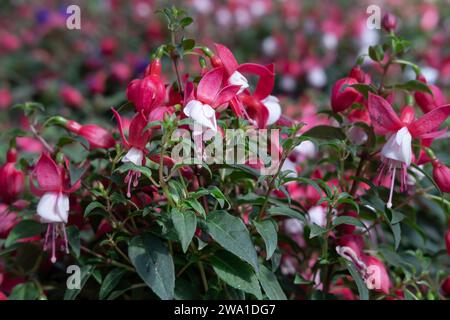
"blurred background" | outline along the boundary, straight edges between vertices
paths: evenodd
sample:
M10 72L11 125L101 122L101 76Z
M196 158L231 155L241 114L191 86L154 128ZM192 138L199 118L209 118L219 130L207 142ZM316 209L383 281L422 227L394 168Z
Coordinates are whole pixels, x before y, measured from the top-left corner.
M295 118L307 118L318 110L329 109L329 92L334 81L346 75L362 53L366 53L369 46L378 43L382 34L382 30L371 30L366 27L368 5L379 5L382 15L389 10L399 18L398 32L413 43L409 58L420 66L428 82L439 85L447 96L450 83L450 0L432 1L393 0L387 1L366 1L234 0L225 1L213 0L165 1L141 0L31 1L19 0L1 0L0 5L0 133L0 161L3 161L10 130L27 129L26 119L20 117L21 112L10 108L16 103L34 100L46 106L48 115L60 114L84 122L96 122L110 127L109 108L124 103L126 85L131 79L141 76L155 48L169 39L164 18L154 12L163 7L174 4L185 9L195 22L188 27L187 36L212 48L215 41L231 47L240 62L274 63L277 76L275 93L282 98L286 114ZM67 6L77 4L81 10L81 30L68 30L66 26ZM32 138L18 138L18 148L33 148ZM198 65L195 59L185 63L185 72ZM412 70L404 70L402 77L414 77ZM368 58L364 68L371 68Z

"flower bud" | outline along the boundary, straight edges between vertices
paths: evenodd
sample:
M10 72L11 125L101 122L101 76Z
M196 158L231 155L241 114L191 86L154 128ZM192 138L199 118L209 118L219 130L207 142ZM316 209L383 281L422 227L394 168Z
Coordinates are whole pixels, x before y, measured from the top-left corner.
M128 86L126 91L127 99L132 102L135 106L137 111L139 112L143 110L146 115L154 108L161 104L165 97L165 87L163 83L158 76L151 74L141 79L135 79L130 82Z
M445 104L445 98L440 88L432 84L428 84L429 89L431 90L432 94L426 92L418 91L415 92L414 96L417 103L423 112L426 113L436 108ZM425 83L426 83L425 77L419 75L418 80Z
M115 141L111 134L103 128L97 125L93 124L81 125L75 121L69 120L66 124L66 128L70 131L86 139L89 143L91 149L99 148L103 149L107 149L113 147L115 143Z
M432 161L433 167L433 178L441 190L443 192L450 193L450 169L445 165L440 162L436 159Z
M382 26L386 31L390 32L395 30L397 26L397 20L396 16L391 13L386 13L383 18L382 21Z
M24 173L15 167L17 151L13 148L8 151L7 156L7 163L0 167L0 197L4 203L11 203L17 199L18 195L22 193L24 189L25 177Z
M10 92L9 89L5 88L1 89L0 90L0 109L4 109L10 106L12 102L12 97Z
M72 87L68 85L64 85L61 89L60 94L61 97L65 104L66 104L71 107L78 108L82 107L84 100L81 94L77 89Z
M339 80L333 85L331 99L331 105L334 112L339 112L343 111L349 107L354 103L359 101L363 99L363 95L350 85L358 84L357 80L353 78L347 77L348 78L343 78Z

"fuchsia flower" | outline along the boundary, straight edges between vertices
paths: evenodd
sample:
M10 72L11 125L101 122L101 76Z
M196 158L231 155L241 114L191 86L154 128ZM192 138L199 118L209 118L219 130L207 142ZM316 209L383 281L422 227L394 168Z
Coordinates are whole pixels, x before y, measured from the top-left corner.
M61 88L60 95L62 99L68 106L76 108L81 108L84 102L83 96L81 94L77 89L73 87L68 85L65 85Z
M388 177L391 181L389 201L387 203L388 208L392 208L392 199L396 173L397 168L400 172L401 179L401 190L404 191L406 187L407 169L410 165L412 161L412 139L425 139L434 138L443 134L444 130L438 131L439 126L445 121L450 114L450 105L441 106L427 113L415 121L414 109L409 106L404 107L401 117L399 118L389 103L383 98L375 94L369 93L368 102L368 109L373 127L376 134L381 135L388 135L388 139L381 151L381 154L383 163L380 169L377 179L378 184L384 178Z
M127 99L135 105L137 113L143 111L146 116L153 109L161 105L166 95L166 91L164 83L160 79L161 64L159 59L155 59L147 70L144 79L134 79L129 84L126 91Z
M360 82L354 78L350 77L346 77L339 80L334 84L332 88L331 99L331 106L334 112L341 112L345 110L350 107L353 103L362 101L363 97L361 93L351 86Z
M69 209L69 194L74 192L79 188L81 184L80 180L71 186L70 183L70 178L63 167L58 166L48 154L43 153L39 159L30 177L30 187L33 193L41 197L38 204L37 213L40 218L41 222L48 224L47 232L45 237L44 250L47 250L50 239L52 246L52 256L51 261L56 263L55 244L58 236L63 236L65 250L68 254L68 246L65 225L68 221ZM34 178L37 182L38 186L34 186Z
M387 269L379 259L373 256L367 255L362 251L363 249L364 241L361 236L351 235L346 235L340 239L336 248L337 253L344 258L352 263L356 268L365 282L368 288L371 289L388 294L392 286Z
M24 188L25 176L23 172L15 168L17 157L17 152L14 148L7 151L7 161L4 165L0 167L0 197L5 203L9 204L17 199L18 195L22 193Z
M442 192L450 193L450 169L445 165L440 162L436 159L432 161L433 169L433 178L438 186Z
M414 96L417 103L424 113L426 113L436 108L445 104L445 98L441 91L439 87L431 84L427 84L432 93L432 94L425 92L420 91L416 91ZM421 82L427 83L426 79L422 76L419 76L418 80L423 81Z
M389 32L391 31L395 31L395 30L397 26L397 20L396 16L389 12L385 14L382 20L382 25L385 30Z
M198 84L196 92L192 84L187 84L185 95L186 95L185 104L183 111L186 116L192 119L203 127L212 130L215 134L218 130L216 120L216 109L222 106L226 106L236 95L240 89L240 86L236 85L227 85L222 88L222 81L224 74L223 68L215 68L206 73L202 78ZM205 130L198 132L194 131L194 135L200 134Z
M259 128L263 128L276 122L281 117L281 107L279 101L276 97L270 95L273 89L275 77L274 75L273 64L267 66L251 63L245 63L239 65L232 52L226 47L220 44L215 44L220 61L219 63L217 59L212 60L215 66L221 66L225 69L224 76L224 82L228 84L239 86L238 96L229 102L233 110L238 117L246 117L251 123L256 124ZM243 74L258 75L259 80L253 94L248 89L250 84ZM245 110L243 105L246 106Z
M123 127L122 118L116 110L112 108L112 111L118 123L119 130L123 143L128 150L127 154L122 158L122 162L130 162L138 166L141 166L145 164L145 156L148 152L146 148L145 148L153 132L149 129L144 130L148 123L148 120L144 114L144 111L136 113L131 122L129 128L128 141L125 136ZM138 181L142 173L132 170L130 170L125 178L125 183L128 183L127 197L131 197L131 184L135 187L138 185Z
M113 147L115 143L114 139L110 132L101 127L97 125L93 124L82 125L73 120L69 120L65 122L65 126L67 129L75 134L84 138L89 142L90 149L94 149L99 148L104 149L108 149Z

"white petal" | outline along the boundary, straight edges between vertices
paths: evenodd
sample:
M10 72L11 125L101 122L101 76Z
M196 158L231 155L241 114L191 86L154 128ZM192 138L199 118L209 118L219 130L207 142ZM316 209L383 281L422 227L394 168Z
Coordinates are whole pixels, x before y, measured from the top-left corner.
M281 107L278 98L274 96L270 95L263 100L261 102L265 105L269 112L269 116L267 121L267 125L270 125L276 122L280 118L281 114Z
M297 146L293 149L301 155L308 158L314 158L316 155L316 148L313 142L312 142L308 140L302 142Z
M317 87L322 87L326 84L327 80L327 77L323 69L318 67L315 67L308 72L307 77L308 81L312 86Z
M249 85L248 81L240 72L236 71L229 77L229 83L233 85L237 85L241 86L241 87L237 94L238 94L242 93L245 89L249 87Z
M44 222L48 223L59 222L67 222L67 218L65 221L59 213L58 206L57 204L58 200L59 194L54 192L48 192L43 195L40 200L37 207L37 213L41 218ZM68 202L67 204L67 212L68 210Z
M214 109L210 106L206 104L199 104L201 105L196 104L196 105L191 107L189 110L189 117L191 118L197 123L216 132L217 132L217 125L216 120L215 113Z
M132 147L123 158L122 161L123 162L131 162L136 165L141 166L143 163L144 155L143 151L140 150L136 148Z
M382 149L381 154L386 158L399 161L405 163L408 167L411 163L412 153L411 145L412 137L407 128L404 127L396 133L392 135Z
M193 109L199 108L203 105L200 101L196 100L193 100L189 101L183 110L184 114L189 117Z
M312 207L308 212L310 222L322 227L325 227L326 223L326 214L325 209L321 206L315 206L317 207Z
M290 160L288 159L286 159L283 164L281 168L281 172L285 172L289 173L286 175L289 177L297 177L298 175L296 169L296 164Z
M69 209L69 199L67 195L60 193L57 199L56 207L57 211L58 214L65 223L67 223L68 219Z

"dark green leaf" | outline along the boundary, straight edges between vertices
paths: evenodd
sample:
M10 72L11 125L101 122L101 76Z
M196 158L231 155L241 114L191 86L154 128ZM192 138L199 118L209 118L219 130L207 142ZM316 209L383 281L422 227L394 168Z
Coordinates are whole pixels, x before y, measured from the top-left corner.
M160 239L150 234L147 234L135 237L130 242L128 253L129 257L137 272L142 279L161 299L166 300L172 299L174 295L175 276L173 260L166 247Z
M74 300L79 294L94 271L95 267L91 265L87 265L80 268L80 288L78 289L66 289L64 297L64 300Z
M228 252L224 251L220 251L211 257L211 263L214 270L217 274L224 282L233 287L254 295L259 299L263 299L257 277L252 268L235 256Z
M127 270L123 269L116 268L107 274L101 286L99 294L99 298L100 300L104 300L109 294L119 283L122 278L126 272L126 271Z
M320 125L312 128L306 131L302 136L306 137L317 138L315 139L334 140L332 139L344 140L346 137L344 132L340 128L331 126L324 125Z
M189 246L195 233L196 228L197 224L197 220L195 214L191 211L186 211L182 212L172 208L171 214L171 218L174 226L177 232L179 238L182 245L183 252L186 253Z
M257 272L258 268L257 256L255 248L251 240L250 235L245 225L241 219L221 210L222 211L214 211L209 213L206 220L206 232L224 248L250 264Z
M72 225L68 227L67 226L67 231L68 241L71 248L76 258L77 256L77 259L80 255L81 242L80 239L80 233L79 229L76 226Z
M267 296L270 300L286 300L287 298L282 289L274 273L267 268L263 265L260 265L259 279L262 287L264 290Z
M11 231L8 236L5 242L5 248L9 247L16 243L16 241L25 238L29 238L34 236L40 234L45 231L46 225L33 220L23 220L17 224Z
M269 260L277 247L277 226L275 221L271 220L265 220L260 222L256 221L252 221L255 226L259 234L260 234L264 241L266 248L266 260Z

